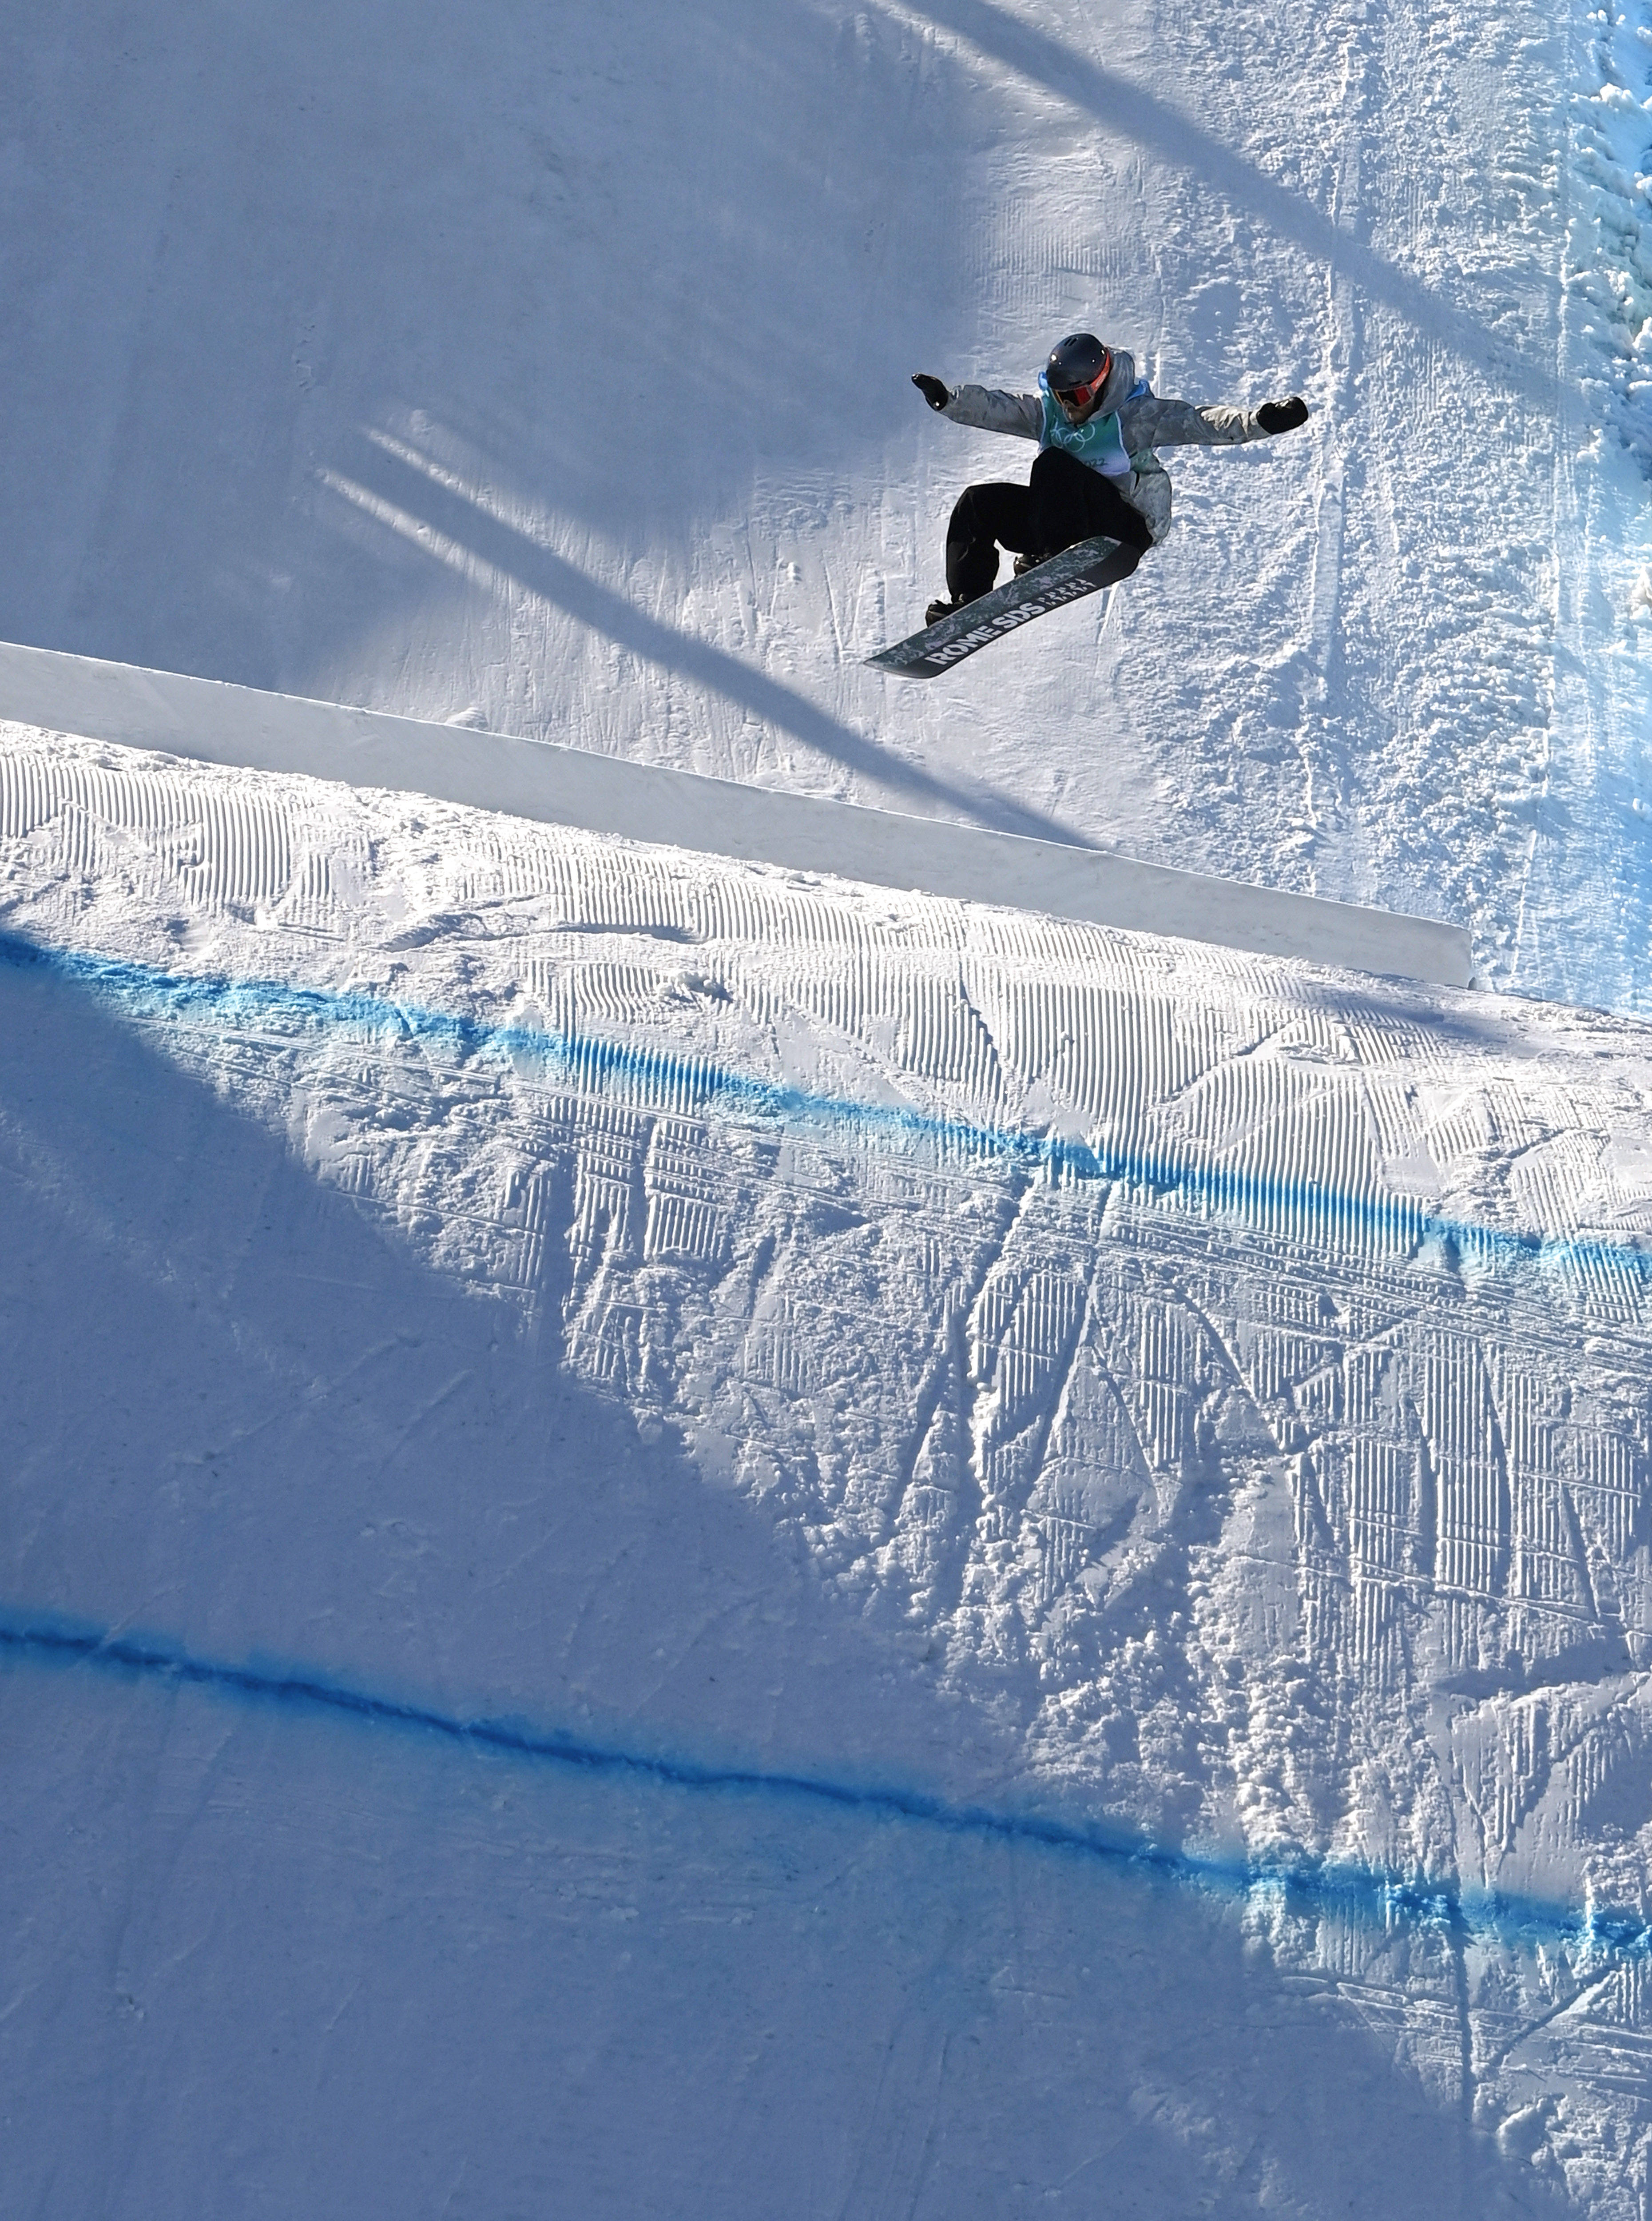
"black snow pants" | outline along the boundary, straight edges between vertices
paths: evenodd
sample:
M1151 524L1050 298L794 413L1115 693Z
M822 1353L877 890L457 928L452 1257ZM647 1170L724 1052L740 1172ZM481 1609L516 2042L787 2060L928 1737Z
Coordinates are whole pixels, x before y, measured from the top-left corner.
M1088 538L1103 535L1120 541L1116 576L1121 579L1132 572L1151 539L1147 523L1112 481L1059 447L1041 450L1032 466L1029 485L991 482L968 487L956 504L949 523L945 546L946 585L954 600L971 600L989 591L997 578L1000 546L1016 553L1045 558Z

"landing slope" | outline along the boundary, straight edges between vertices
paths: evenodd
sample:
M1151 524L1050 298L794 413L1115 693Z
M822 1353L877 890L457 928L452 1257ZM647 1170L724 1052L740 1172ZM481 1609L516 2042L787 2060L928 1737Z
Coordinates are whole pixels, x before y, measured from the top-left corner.
M6 1495L0 1647L7 1730L8 2174L32 2210L277 2212L538 2206L609 2213L1092 2212L1100 2195L1157 2211L1635 2216L1645 2179L1648 1664L1652 1628L1646 1380L1652 1052L1633 1024L1343 977L259 774L237 774L12 728L0 749Z

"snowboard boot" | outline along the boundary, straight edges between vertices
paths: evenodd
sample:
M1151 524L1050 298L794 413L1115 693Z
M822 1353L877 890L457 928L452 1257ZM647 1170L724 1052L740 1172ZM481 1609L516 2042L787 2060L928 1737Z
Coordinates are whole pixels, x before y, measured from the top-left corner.
M1050 558L1042 554L1025 553L1014 556L1013 575L1017 579Z
M926 607L925 619L926 626L933 625L966 604L963 599L934 599Z

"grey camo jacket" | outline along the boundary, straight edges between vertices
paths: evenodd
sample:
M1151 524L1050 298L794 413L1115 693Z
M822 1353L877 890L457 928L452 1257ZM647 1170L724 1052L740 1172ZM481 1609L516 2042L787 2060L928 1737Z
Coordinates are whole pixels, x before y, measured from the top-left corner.
M1097 414L1116 411L1131 470L1130 478L1114 482L1143 516L1156 543L1163 538L1171 520L1171 483L1154 450L1160 446L1240 444L1269 436L1256 422L1255 411L1228 405L1202 405L1155 397L1149 389L1137 395L1138 374L1133 355L1116 350ZM981 429L1042 441L1044 404L1039 393L1017 394L966 384L954 390L942 413L956 422Z

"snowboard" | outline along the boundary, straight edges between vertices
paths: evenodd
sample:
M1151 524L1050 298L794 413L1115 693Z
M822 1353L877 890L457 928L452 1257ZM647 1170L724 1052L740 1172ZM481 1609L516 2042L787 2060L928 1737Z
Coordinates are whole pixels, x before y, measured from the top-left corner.
M1000 637L1066 604L1089 595L1113 581L1113 561L1122 544L1109 537L1097 537L1075 544L901 641L866 659L870 666L905 677L925 679L935 677Z

